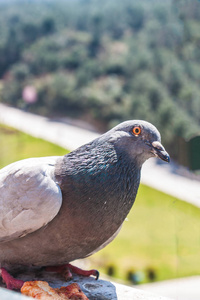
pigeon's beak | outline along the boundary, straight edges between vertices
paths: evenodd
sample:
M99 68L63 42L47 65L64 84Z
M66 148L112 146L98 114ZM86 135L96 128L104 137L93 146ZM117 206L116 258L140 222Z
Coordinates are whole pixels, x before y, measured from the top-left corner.
M152 142L152 149L155 156L158 157L164 161L169 162L170 162L170 157L168 153L167 153L165 149L160 142L156 141Z

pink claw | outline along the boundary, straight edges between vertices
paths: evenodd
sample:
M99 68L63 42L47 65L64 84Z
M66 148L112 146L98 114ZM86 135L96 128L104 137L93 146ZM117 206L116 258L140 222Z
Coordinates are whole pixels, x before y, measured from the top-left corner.
M24 283L24 281L17 279L16 279L7 272L5 268L1 268L0 271L0 276L1 276L3 281L6 285L7 289L14 290L20 290Z
M99 277L99 273L98 271L93 269L94 270L88 270L90 271L83 270L70 264L63 264L65 265L57 266L50 266L45 268L47 272L48 271L51 272L55 272L63 274L66 280L70 280L72 277L72 276L71 272L82 276L87 276L87 277L91 276L91 275L96 277L96 281Z

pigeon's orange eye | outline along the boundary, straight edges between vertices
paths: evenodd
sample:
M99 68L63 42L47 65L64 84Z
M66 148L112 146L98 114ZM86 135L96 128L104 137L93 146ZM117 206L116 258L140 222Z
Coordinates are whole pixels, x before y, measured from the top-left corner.
M138 136L138 134L139 136L141 132L141 128L139 126L135 126L137 127L134 127L132 131L134 135Z

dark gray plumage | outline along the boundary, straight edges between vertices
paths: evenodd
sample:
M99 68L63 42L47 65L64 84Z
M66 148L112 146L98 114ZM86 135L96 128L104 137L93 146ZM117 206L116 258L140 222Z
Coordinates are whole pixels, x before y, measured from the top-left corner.
M169 162L169 156L161 144L159 131L147 121L131 120L120 124L95 140L62 157L52 157L28 159L10 165L0 170L0 202L1 206L0 221L0 258L1 266L11 269L16 265L31 265L40 266L57 265L88 256L103 247L115 237L132 206L135 199L140 181L140 171L143 163L150 157L157 156L164 160Z

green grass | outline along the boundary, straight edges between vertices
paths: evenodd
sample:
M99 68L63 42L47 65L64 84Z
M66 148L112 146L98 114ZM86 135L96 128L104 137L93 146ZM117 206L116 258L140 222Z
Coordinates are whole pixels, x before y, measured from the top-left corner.
M18 160L27 158L32 157L63 155L67 153L66 149L64 149L56 145L41 139L35 138L29 135L16 130L7 126L0 125L0 168L8 164Z
M90 258L93 267L98 268L105 274L107 266L113 265L117 267L115 277L125 279L127 272L131 270L140 271L144 271L148 268L153 268L156 272L157 276L157 280L200 274L199 264L200 256L200 209L160 192L140 184L138 195L135 203L118 237L108 246ZM66 153L66 150L51 143L35 138L11 128L0 125L0 168L14 161L30 157L57 155L62 155Z
M200 274L199 264L200 256L200 209L163 193L141 184L136 201L128 217L128 220L124 222L123 228L117 238L108 246L92 257L93 266L98 265L104 273L107 266L112 265L116 267L116 278L125 279L129 270L140 271L145 273L145 269L152 268L156 271L157 280L163 280L173 278ZM143 281L149 281L146 277Z

